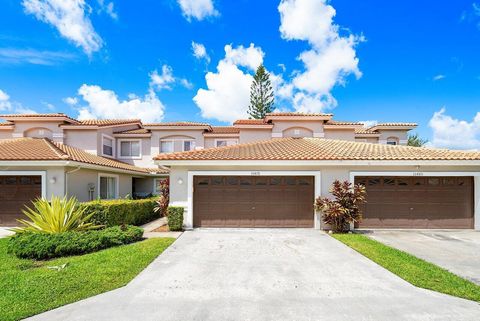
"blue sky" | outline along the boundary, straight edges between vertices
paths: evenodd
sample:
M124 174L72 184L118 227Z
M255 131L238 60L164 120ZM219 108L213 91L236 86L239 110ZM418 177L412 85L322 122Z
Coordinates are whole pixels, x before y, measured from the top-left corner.
M55 0L2 0L0 14L0 113L29 111L44 112L64 112L79 118L97 117L142 118L148 121L192 120L224 125L245 114L248 103L248 88L254 67L262 61L274 78L277 95L277 107L281 110L320 111L331 112L340 120L381 121L406 121L419 123L418 132L436 147L480 149L480 68L480 2L464 1L416 1L278 0L256 1L196 0L146 0L132 1L110 0L73 0L62 2Z

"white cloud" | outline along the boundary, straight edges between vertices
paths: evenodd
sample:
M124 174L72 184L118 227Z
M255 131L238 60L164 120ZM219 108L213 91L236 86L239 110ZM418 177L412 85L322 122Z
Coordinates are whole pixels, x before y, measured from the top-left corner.
M161 74L159 74L157 70L155 70L151 73L150 74L150 86L158 90L165 89L171 89L170 85L174 83L175 79L173 75L173 70L170 66L166 65L163 65Z
M99 0L97 1L100 7L99 13L100 12L104 12L112 18L112 19L117 20L118 20L118 15L116 11L115 12L114 3L112 2L105 2L105 0Z
M194 87L193 83L192 83L188 80L184 78L181 78L180 81L181 85L188 89L192 89Z
M254 71L260 66L263 62L264 53L261 48L257 47L252 43L246 48L241 45L234 49L231 45L226 45L224 49L226 53L224 60L225 62L236 65L246 67Z
M28 63L26 64L45 65L52 65L60 63L65 61L72 60L76 58L76 56L70 53L59 52L49 51L44 51L33 49L2 48L0 48L0 63L15 64L21 64Z
M365 128L369 128L378 124L378 121L376 120L363 120L365 121L360 121L358 122L363 123L363 127Z
M446 76L442 74L439 74L433 77L433 81L436 81L441 80L446 78Z
M25 113L31 114L36 113L34 110L24 107L21 103L13 101L10 100L10 96L4 91L0 89L0 110L1 112L12 113L20 113L27 114Z
M296 74L292 80L293 90L292 100L293 106L297 111L310 112L321 112L335 107L337 102L330 92L336 85L345 85L347 76L353 75L358 79L362 74L358 67L359 60L356 56L355 48L358 43L364 41L364 37L351 34L340 35L340 27L332 21L337 11L325 0L282 0L278 7L281 19L280 32L283 39L290 40L300 40L307 41L312 48L301 53L297 59L303 62L304 70Z
M165 107L156 95L154 91L150 88L147 94L142 98L130 96L128 100L120 100L115 92L111 90L102 89L100 86L83 84L78 90L78 94L88 105L80 107L78 119L90 119L94 118L107 119L112 118L127 119L138 118L146 122L162 121Z
M192 49L194 57L198 59L205 59L205 60L207 64L210 62L210 58L208 54L204 45L200 43L195 43L197 42L192 41Z
M91 10L84 0L23 0L22 3L27 14L33 14L38 19L55 27L62 36L72 42L78 47L81 47L85 53L89 55L99 50L102 46L103 42L99 35L96 33L88 16Z
M477 112L475 116L471 122L463 120L456 119L446 114L446 109L441 107L440 111L434 113L433 117L429 120L429 126L433 131L433 138L429 145L440 148L463 149L480 149L480 112Z
M234 48L230 45L225 45L225 57L219 61L216 72L208 72L205 77L206 79L207 89L199 89L196 96L193 99L196 104L200 108L202 117L215 119L226 122L231 122L237 119L246 118L249 102L249 96L250 88L253 78L251 74L263 61L264 54L260 47L256 47L252 44L247 49L242 46ZM247 67L245 72L239 67Z
M190 22L192 17L198 20L202 20L208 17L218 16L219 12L214 8L213 0L177 0L178 4L179 4L183 14L185 18Z
M78 98L74 97L67 97L62 100L67 104L71 106L73 106L77 105L78 101Z

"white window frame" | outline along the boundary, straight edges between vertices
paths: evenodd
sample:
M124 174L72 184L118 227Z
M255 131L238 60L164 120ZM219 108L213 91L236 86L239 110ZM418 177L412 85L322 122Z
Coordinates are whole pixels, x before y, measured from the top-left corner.
M119 175L106 173L100 173L98 174L97 187L97 196L100 200L100 195L101 195L100 191L100 187L101 187L100 181L102 177L113 178L117 179L116 180L115 187L115 197L112 199L118 199L119 197Z
M116 153L115 155L116 150L115 145L115 138L106 134L102 134L101 147L101 155L105 157L111 158L115 158ZM104 154L104 152L103 148L104 144L103 143L105 138L112 140L112 155Z
M239 142L238 139L227 138L224 138L220 139L215 139L214 141L215 147L221 147L217 145L217 142L220 141L227 141L227 146L231 146L238 145ZM230 141L234 141L236 143L232 145L228 145L229 140Z
M193 142L193 149L190 149L190 151L191 151L195 150L196 146L196 140L194 139L183 139L182 142L182 151L186 151L185 148L185 142Z
M46 199L47 195L47 186L46 182L47 172L45 171L0 171L0 176L41 176L41 197Z
M159 153L161 154L166 153L170 153L168 152L162 152L162 142L170 142L172 143L172 147L173 147L171 152L175 152L175 140L171 139L160 139L159 148Z
M121 159L142 159L142 140L140 139L118 139L118 149L117 147L118 153L118 158ZM122 156L121 153L122 152L121 145L122 142L138 142L139 144L139 155L137 156Z

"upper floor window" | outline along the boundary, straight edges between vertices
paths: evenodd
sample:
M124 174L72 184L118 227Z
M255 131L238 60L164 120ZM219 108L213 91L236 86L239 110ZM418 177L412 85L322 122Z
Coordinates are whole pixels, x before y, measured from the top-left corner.
M183 151L190 151L195 149L195 141L193 140L184 140L183 143Z
M126 158L141 157L141 141L139 140L121 140L120 143L120 157Z
M396 137L388 137L387 140L386 144L387 143L389 145L398 145L398 138Z
M105 156L113 156L114 154L113 145L114 147L114 140L112 137L105 135L103 135L102 138L102 154Z
M160 142L160 153L170 153L174 151L174 141L172 140L163 140L161 141Z
M215 140L215 146L218 147L230 146L238 144L238 140L236 139L219 139Z

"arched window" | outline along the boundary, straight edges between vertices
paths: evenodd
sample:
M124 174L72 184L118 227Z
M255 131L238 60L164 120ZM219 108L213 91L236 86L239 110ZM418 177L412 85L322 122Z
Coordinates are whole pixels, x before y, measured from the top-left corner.
M51 130L47 128L39 127L35 127L37 128L31 128L25 131L24 134L25 137L42 138L47 138L51 139L53 138L53 134Z
M387 140L386 144L387 143L389 145L398 145L399 143L399 141L397 137L388 137Z

